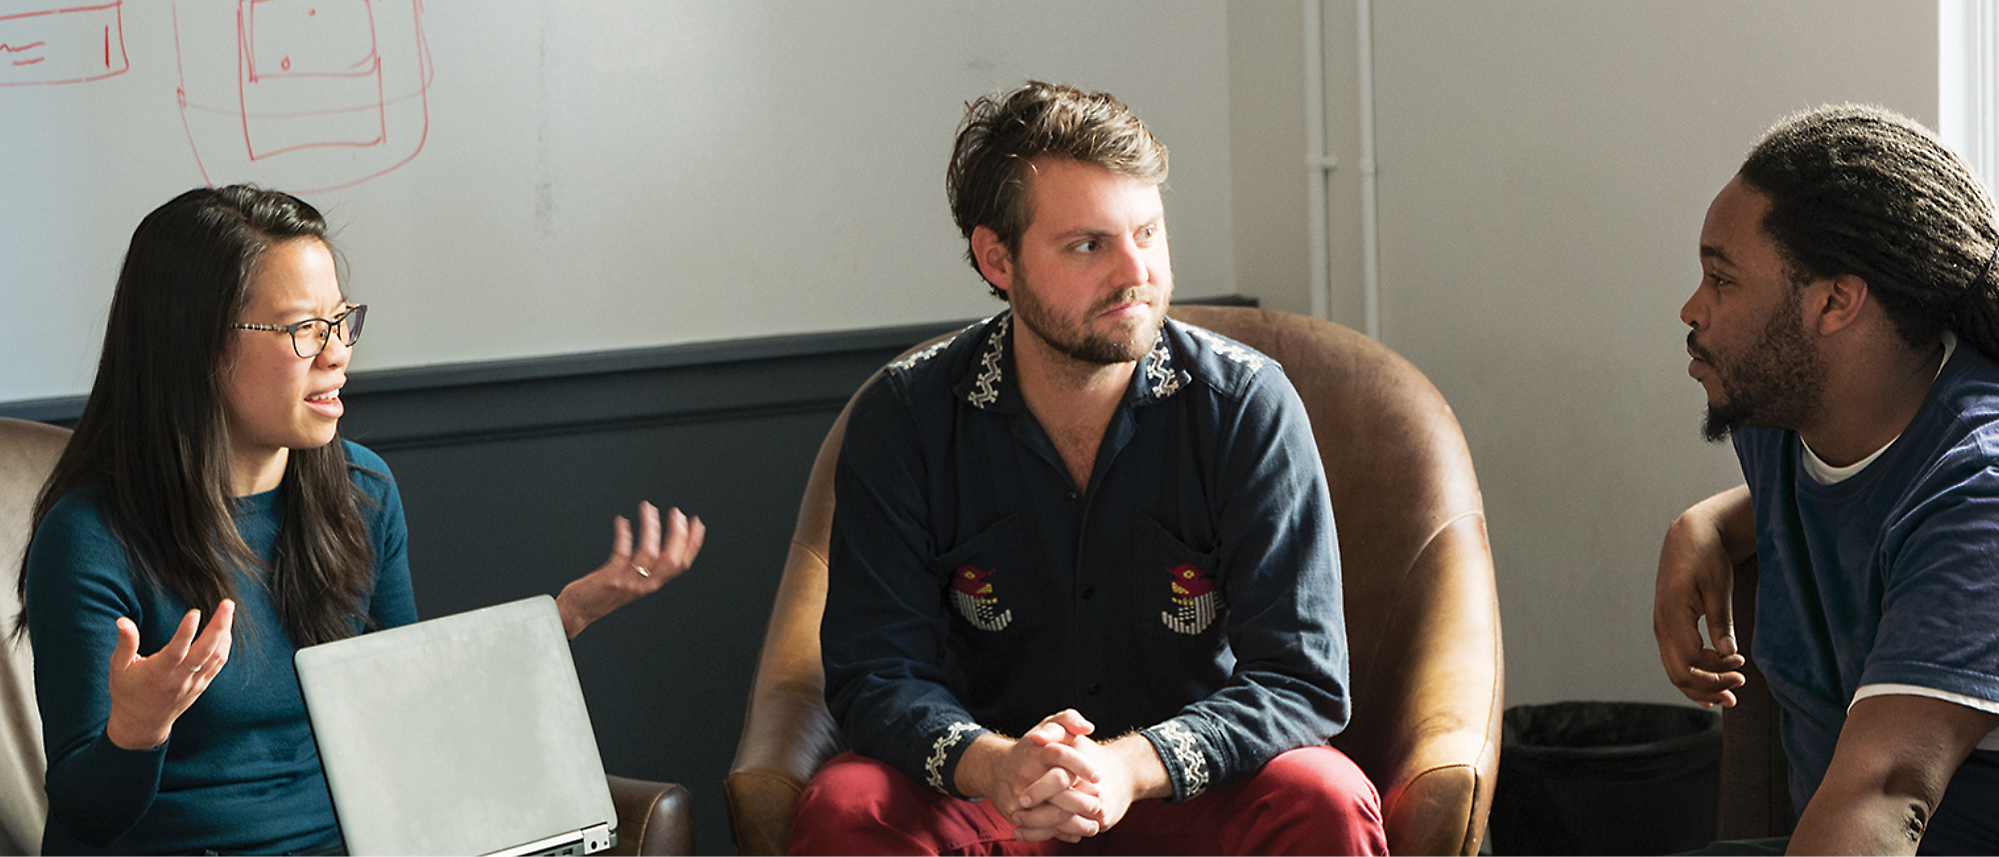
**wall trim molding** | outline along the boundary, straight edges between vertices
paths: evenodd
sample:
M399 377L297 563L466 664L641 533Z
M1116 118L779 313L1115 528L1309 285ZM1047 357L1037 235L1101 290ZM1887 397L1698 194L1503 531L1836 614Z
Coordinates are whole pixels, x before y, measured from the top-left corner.
M870 373L911 344L963 326L962 321L821 334L795 335L511 360L386 370L354 376L342 396L357 405L343 421L343 434L380 451L595 431L612 431L838 409Z
M351 407L342 421L342 434L379 452L506 439L637 428L838 409L874 370L913 344L973 323L961 320L855 330L763 337L526 358L352 372L341 396ZM73 427L88 397L79 395L0 403L0 415ZM1256 306L1255 298L1224 296L1177 303Z
M874 367L915 342L964 326L965 322L941 322L840 332L778 336L491 361L482 361L364 371L351 374L342 398L359 406L343 420L343 435L387 449L457 442L471 437L532 436L588 428L592 430L814 409L844 402L858 382L826 387L829 374L845 377L872 360ZM73 426L88 397L79 395L0 403L0 416ZM402 412L414 397L423 397L444 421L404 412L395 423L382 421L372 413L379 404ZM673 388L674 395L603 398L611 386L633 392Z

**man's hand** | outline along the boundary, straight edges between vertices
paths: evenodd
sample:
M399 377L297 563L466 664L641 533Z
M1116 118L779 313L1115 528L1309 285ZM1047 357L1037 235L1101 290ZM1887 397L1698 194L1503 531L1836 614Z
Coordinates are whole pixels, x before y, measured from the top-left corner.
M1074 710L1065 710L1044 720L1017 741L989 734L981 737L964 755L955 773L960 792L988 800L1015 829L1016 838L1025 841L1056 839L1074 843L1119 824L1134 800L1170 796L1172 787L1163 763L1147 738L1134 733L1102 745L1089 738L1095 727Z
M1066 791L1051 797L1046 805L1069 811L1082 820L1095 823L1098 833L1118 825L1136 799L1169 797L1173 789L1166 771L1150 741L1135 732L1106 744L1098 744L1085 735L1075 735L1072 739L1078 754L1091 761L1101 776L1096 780L1079 781ZM1024 823L1015 829L1016 838L1027 841L1061 837L1060 832L1031 826L1035 812L1022 813ZM1031 734L1029 740L1039 740L1040 736Z
M1057 838L1072 843L1101 831L1101 801L1092 792L1075 788L1082 783L1095 784L1104 774L1074 743L1094 730L1093 725L1071 708L1044 719L1018 741L993 734L982 735L963 755L954 775L960 793L989 801L1005 820L1016 826L1016 838L1033 841Z
M653 592L691 566L705 539L705 526L698 517L688 517L675 507L667 513L664 528L660 511L647 501L639 505L639 531L635 545L630 521L620 515L614 518L614 550L604 565L565 586L556 599L566 635L573 638L594 621L631 602Z
M226 662L232 645L233 601L223 599L206 628L195 634L200 624L200 610L191 610L184 616L174 636L152 656L139 657L140 633L134 621L122 616L116 622L118 637L109 664L108 690L112 704L105 732L113 744L127 750L149 750L167 742L174 722L200 697Z
M1747 486L1739 486L1708 499L1687 510L1670 527L1662 549L1656 581L1653 626L1665 673L1686 697L1705 706L1734 706L1733 690L1747 681L1740 670L1746 661L1736 644L1731 600L1735 565L1755 552L1753 508ZM1704 646L1699 623L1705 617L1713 648Z

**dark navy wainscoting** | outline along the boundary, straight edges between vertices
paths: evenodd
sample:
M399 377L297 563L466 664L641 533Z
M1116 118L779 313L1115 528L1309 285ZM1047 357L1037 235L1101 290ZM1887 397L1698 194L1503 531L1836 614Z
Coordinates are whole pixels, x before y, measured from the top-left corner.
M596 623L572 644L607 772L682 784L692 791L698 853L733 853L722 787L739 736L748 691L812 458L843 404L870 373L911 344L963 325L953 323L652 348L618 352L354 373L344 391L343 435L380 453L395 472L410 527L410 561L420 616L435 617L544 593L551 594L608 558L614 515L632 516L641 499L699 514L708 527L707 543L693 569L655 594ZM0 415L73 425L82 397L0 403ZM1225 298L1207 302L1253 304L1249 299Z

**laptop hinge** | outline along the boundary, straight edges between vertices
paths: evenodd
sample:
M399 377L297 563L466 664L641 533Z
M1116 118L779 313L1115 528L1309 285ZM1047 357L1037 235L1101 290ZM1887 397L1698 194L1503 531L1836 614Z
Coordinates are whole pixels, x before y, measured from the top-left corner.
M605 851L615 843L616 837L608 823L602 823L591 827L527 843L492 853L489 857L521 857L525 855L583 855Z

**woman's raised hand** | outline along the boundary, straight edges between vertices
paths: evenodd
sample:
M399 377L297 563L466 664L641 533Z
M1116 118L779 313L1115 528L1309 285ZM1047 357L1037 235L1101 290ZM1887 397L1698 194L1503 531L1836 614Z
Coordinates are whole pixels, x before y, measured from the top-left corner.
M177 718L203 693L227 661L231 650L234 602L223 599L205 628L201 628L201 611L192 609L184 616L174 636L161 649L149 656L139 657L140 634L133 620L121 616L117 621L118 638L110 660L109 681L111 709L105 735L116 745L127 750L149 750L165 743Z
M649 594L686 570L693 563L705 537L705 526L698 517L689 517L676 508L668 510L663 519L660 510L647 501L639 505L639 524L635 540L630 520L615 516L613 552L605 564L566 586L557 599L566 633L573 638L589 624L620 607Z

